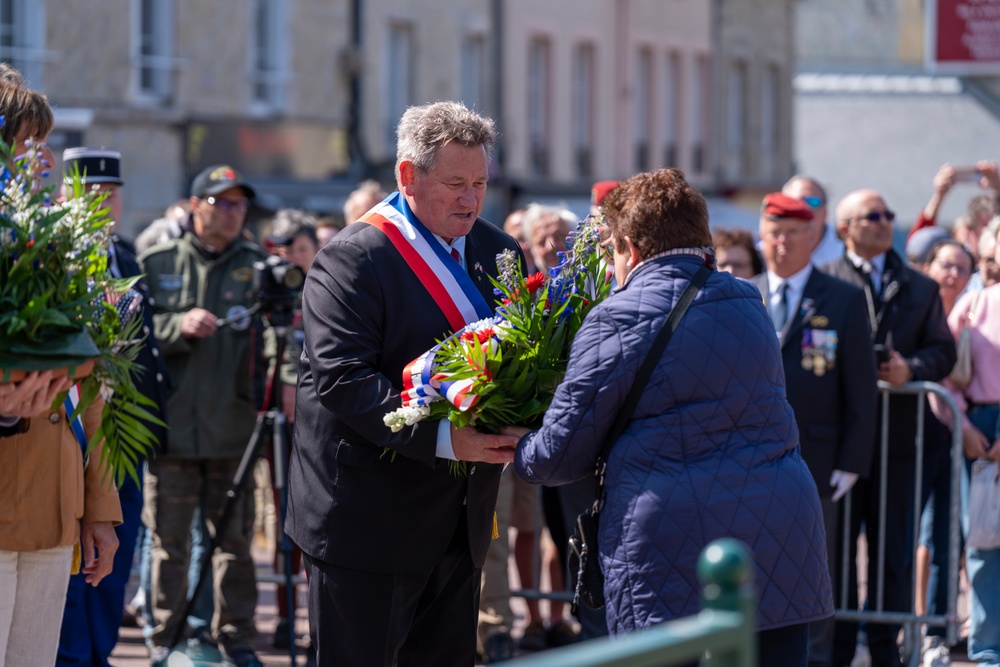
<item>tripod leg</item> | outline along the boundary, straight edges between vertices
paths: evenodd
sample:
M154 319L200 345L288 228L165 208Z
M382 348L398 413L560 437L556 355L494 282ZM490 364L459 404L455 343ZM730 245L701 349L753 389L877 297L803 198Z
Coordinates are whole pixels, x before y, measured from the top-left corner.
M173 649L180 641L195 602L202 587L209 570L212 566L212 558L221 538L225 534L235 509L237 501L245 483L248 472L252 469L253 463L259 455L258 450L264 427L269 418L268 414L263 412L258 415L252 435L245 450L230 488L227 492L225 505L221 517L216 524L214 533L211 537L206 553L207 557L203 560L194 586L187 596L181 611L181 617L170 640L168 648Z
M283 526L287 510L286 470L287 456L287 424L285 415L279 410L274 410L272 422L272 451L274 463L273 478L279 501L279 529L281 536L280 548L282 552L285 583L286 608L289 614L288 625L289 655L292 665L296 664L295 623L295 591L293 581L294 574L292 560L293 546L289 537L284 531Z

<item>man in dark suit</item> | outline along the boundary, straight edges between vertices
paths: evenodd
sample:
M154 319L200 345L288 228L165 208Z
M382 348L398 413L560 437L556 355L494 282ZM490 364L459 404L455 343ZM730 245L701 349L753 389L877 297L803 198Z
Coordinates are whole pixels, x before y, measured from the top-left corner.
M836 213L838 229L845 242L845 256L823 268L827 273L864 289L867 315L873 334L872 341L880 351L878 379L896 387L911 381L939 381L948 375L956 362L955 342L949 331L935 282L906 266L905 262L892 250L892 223L894 216L879 193L870 189L850 193L839 202ZM869 607L876 608L880 587L884 587L884 611L910 611L911 603L915 474L916 397L898 395L890 398L886 464L883 470L881 449L876 446L871 481L860 486L859 517L852 517L856 527L865 522L869 557L868 586ZM868 637L873 666L900 664L896 638L899 626L877 623L868 624ZM849 664L854 652L856 628L853 624L838 625L833 665ZM880 526L885 528L884 579L879 582L878 571ZM881 475L886 474L886 505L883 523L880 513ZM878 417L880 421L882 406L879 397ZM852 580L849 591L856 591Z
M862 290L815 270L811 261L815 224L826 224L815 220L811 207L801 199L774 192L764 197L759 232L767 270L753 279L764 298L781 345L788 399L793 408L799 432L801 452L817 484L825 525L831 574L836 597L839 573L840 500L860 478L869 475L875 438L876 408L876 367ZM833 617L810 623L809 666L824 667L829 664L833 640L834 622Z
M88 586L82 575L71 576L64 612L56 666L63 667L74 665L105 666L116 643L123 614L125 588L130 575L140 523L143 500L141 486L128 476L119 491L123 520L115 529L119 542L112 571L97 587ZM63 153L64 171L78 169L86 186L104 194L102 205L117 224L121 216L121 188L124 183L121 173L121 153L114 149L82 147L68 149ZM137 353L134 380L136 388L155 403L145 408L157 419L166 421L167 375L157 342L153 335L152 304L148 302L148 289L142 280L134 288L141 296L138 315L143 321L142 333L145 338ZM118 278L128 278L141 275L138 263L128 244L114 234L109 250L109 271ZM146 423L156 442L162 446L166 441L166 428L163 424ZM142 478L141 462L137 462L138 476Z
M341 232L319 252L308 274L303 295L304 346L297 391L295 429L289 474L287 532L306 555L312 632L319 665L474 665L476 650L476 629L480 574L490 540L501 465L512 460L516 437L480 434L473 428L455 429L447 420L419 422L394 434L383 422L385 414L400 407L404 367L454 330L492 314L494 297L489 277L497 275L496 255L506 248L520 254L518 243L498 228L479 218L488 178L488 152L495 138L493 123L454 102L408 108L399 123L396 174L399 190ZM465 477L451 475L447 459L469 461Z

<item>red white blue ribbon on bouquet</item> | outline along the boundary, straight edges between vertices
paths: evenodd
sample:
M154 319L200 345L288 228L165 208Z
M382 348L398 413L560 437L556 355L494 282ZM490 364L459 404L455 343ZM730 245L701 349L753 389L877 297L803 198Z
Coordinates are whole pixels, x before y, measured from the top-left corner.
M401 193L395 192L360 219L382 230L400 253L423 287L427 290L446 318L453 331L461 331L468 324L492 317L492 309L480 293L464 268L450 256L438 239L415 217ZM475 397L465 395L471 381L451 383L444 378L433 374L433 359L438 347L436 346L407 365L403 373L403 406L424 405L439 397L446 397L458 406L467 401L471 404Z

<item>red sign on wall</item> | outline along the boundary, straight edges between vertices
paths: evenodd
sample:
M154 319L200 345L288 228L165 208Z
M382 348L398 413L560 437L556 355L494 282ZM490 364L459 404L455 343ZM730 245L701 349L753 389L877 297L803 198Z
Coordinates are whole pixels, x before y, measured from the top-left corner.
M1000 72L1000 0L937 0L927 3L927 64L932 69L957 73L977 73Z

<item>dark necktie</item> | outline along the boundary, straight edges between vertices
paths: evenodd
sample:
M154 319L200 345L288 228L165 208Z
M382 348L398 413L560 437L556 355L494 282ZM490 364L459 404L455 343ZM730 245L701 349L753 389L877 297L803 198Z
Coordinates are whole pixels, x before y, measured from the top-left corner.
M452 248L450 253L453 259L460 264L461 264L461 255L457 249L456 248Z
M787 319L788 304L787 303L787 294L788 284L784 281L779 288L780 297L778 302L771 313L772 321L777 332L782 332Z
M876 288L873 276L874 267L870 262L864 261L861 266L861 270L864 276L871 294L873 303L877 310L877 308L881 301L879 290Z

